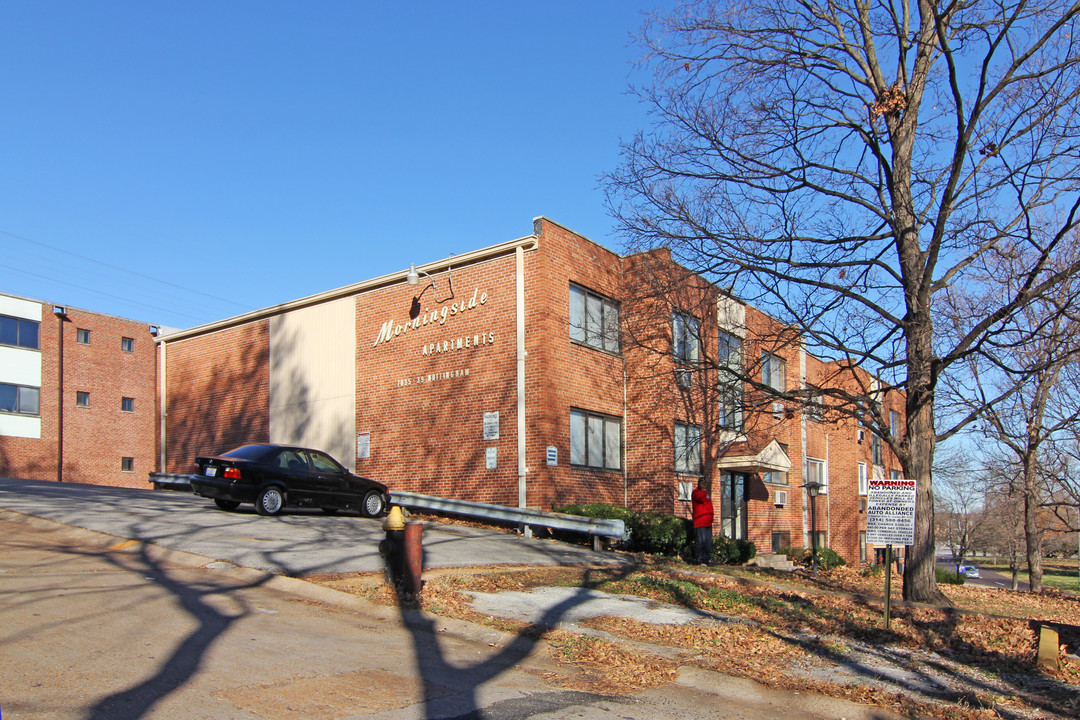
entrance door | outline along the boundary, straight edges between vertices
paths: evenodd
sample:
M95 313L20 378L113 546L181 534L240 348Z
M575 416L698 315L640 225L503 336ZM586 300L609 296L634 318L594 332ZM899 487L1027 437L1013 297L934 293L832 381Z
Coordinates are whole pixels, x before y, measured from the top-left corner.
M720 477L721 493L721 504L722 534L726 537L734 539L745 539L747 534L746 501L746 488L747 476L743 473L722 472Z

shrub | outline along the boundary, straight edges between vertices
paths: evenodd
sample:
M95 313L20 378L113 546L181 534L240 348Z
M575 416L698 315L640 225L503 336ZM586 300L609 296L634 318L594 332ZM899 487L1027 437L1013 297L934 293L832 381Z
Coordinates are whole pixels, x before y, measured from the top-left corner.
M737 540L720 535L714 537L710 559L713 563L720 564L741 565L754 558L757 552L755 543L745 540Z
M867 564L862 567L860 574L864 577L878 578L884 576L884 566L879 564Z
M597 503L591 504L576 504L558 508L553 508L553 512L602 519L621 519L629 525L636 513L624 507Z
M837 552L830 548L819 548L817 552L818 556L818 567L823 570L827 570L846 565L846 562Z
M689 520L672 515L645 513L636 513L631 525L631 540L633 549L643 552L668 556L678 556L692 543L691 524Z
M628 547L632 550L652 554L671 556L678 556L692 545L692 533L690 521L676 516L632 511L624 507L596 503L570 505L553 509L554 512L606 519L623 519L629 536Z
M943 568L936 568L935 571L937 582L940 584L944 584L963 585L965 582L965 576L958 574L954 571Z
M822 570L827 570L846 565L846 561L835 551L830 548L817 548L817 567ZM812 549L796 548L786 546L779 549L779 554L785 554L791 561L810 567L813 563L813 554Z

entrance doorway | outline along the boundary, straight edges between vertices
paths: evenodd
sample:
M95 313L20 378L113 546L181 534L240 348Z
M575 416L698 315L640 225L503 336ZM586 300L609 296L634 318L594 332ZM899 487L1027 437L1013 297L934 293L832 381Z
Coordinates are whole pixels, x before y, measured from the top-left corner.
M722 534L726 537L734 539L746 539L747 533L746 496L747 474L743 473L723 472L720 474Z

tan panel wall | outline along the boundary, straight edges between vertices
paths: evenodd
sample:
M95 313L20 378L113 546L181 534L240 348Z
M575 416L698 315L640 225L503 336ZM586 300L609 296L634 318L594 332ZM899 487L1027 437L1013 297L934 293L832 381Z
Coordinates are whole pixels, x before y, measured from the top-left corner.
M355 425L355 299L349 297L296 310L270 319L270 367L269 418L270 438L272 442L295 444L324 450L351 469L355 469L356 440Z

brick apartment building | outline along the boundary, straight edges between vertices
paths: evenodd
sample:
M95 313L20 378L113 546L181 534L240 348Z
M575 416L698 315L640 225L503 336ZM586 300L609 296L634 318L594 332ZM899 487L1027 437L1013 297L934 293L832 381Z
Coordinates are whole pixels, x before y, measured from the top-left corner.
M0 476L145 488L156 459L156 349L151 332L152 326L131 320L0 294Z
M398 490L545 509L575 502L602 502L687 516L689 491L700 475L710 479L719 532L754 541L762 553L784 545L807 546L812 532L854 564L869 557L864 539L866 478L899 475L899 466L882 442L856 420L828 412L828 388L874 381L808 355L790 330L673 264L664 251L622 257L547 219L537 218L530 236L298 300L157 338L159 371L158 469L190 473L195 455L214 454L248 442L288 442L325 449L349 466ZM803 402L774 402L761 391L764 385L802 394ZM899 423L901 397L876 396L884 414ZM804 483L809 479L821 484L812 523ZM52 411L42 403L42 425Z

